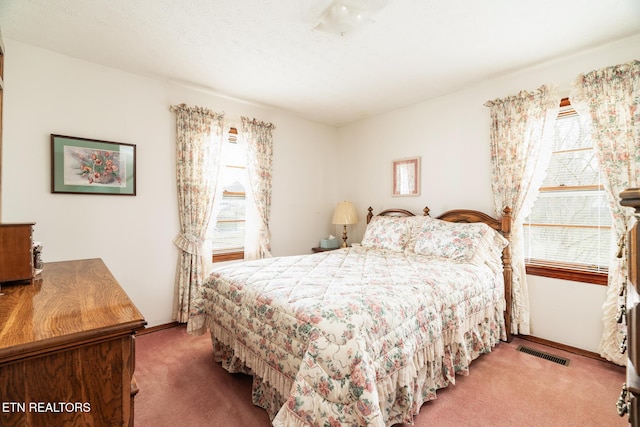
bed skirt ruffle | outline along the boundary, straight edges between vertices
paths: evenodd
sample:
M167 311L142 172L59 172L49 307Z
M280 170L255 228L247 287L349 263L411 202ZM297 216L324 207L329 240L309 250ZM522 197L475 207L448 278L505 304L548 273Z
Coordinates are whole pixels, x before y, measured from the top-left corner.
M254 404L265 409L272 420L274 426L293 427L305 427L326 421L345 422L383 427L399 423L411 424L425 402L436 398L436 391L455 382L455 376L469 374L469 364L483 353L488 353L502 339L506 339L504 320L504 304L496 304L467 316L462 323L445 330L439 337L415 351L396 366L382 368L363 374L375 377L375 387L360 394L349 382L354 378L327 378L328 371L304 356L299 369L292 378L261 358L235 338L233 334L206 314L193 317L189 320L188 331L194 335L201 334L208 328L211 334L215 359L228 371L245 373L253 376L252 399ZM353 348L347 349L354 354L354 360L368 358L364 341L356 339ZM360 365L351 367L348 373L352 376L359 376L361 370L374 369L370 360L362 360ZM302 401L314 403L312 408L299 406ZM318 382L327 382L326 387L317 387Z

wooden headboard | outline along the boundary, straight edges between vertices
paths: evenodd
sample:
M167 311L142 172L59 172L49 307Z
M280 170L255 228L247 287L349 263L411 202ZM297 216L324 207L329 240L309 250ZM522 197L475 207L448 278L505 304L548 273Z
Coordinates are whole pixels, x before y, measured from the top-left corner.
M437 217L438 219L450 222L465 223L484 223L498 231L510 242L512 222L511 211L510 207L504 207L502 218L496 219L480 211L463 209L457 210L451 210L444 213ZM508 244L503 250L502 256L506 306L505 313L505 325L507 338L507 342L512 341L511 328L512 296L512 269L511 248ZM377 214L384 216L416 216L411 212L404 209L387 209ZM367 224L369 223L374 215L372 207L368 207ZM426 206L423 210L423 215L429 216L430 209Z
M404 209L392 208L394 209L388 209L380 212L376 215L380 216L416 216L411 212ZM366 222L368 225L374 215L373 212L373 208L369 206ZM426 206L423 210L423 216L429 216L430 209Z

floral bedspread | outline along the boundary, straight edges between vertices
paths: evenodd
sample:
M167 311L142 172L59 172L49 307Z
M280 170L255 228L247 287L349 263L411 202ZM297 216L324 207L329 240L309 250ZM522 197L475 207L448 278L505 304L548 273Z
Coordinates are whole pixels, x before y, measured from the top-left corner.
M232 265L215 270L203 287L189 321L188 330L195 334L211 330L216 358L230 372L242 371L254 375L253 402L269 411L274 426L357 426L386 426L403 422L411 423L424 401L435 398L436 390L456 381L455 374L467 374L470 362L480 354L488 352L504 337L504 294L502 274L486 267L435 260L416 255L407 255L357 247L308 255L272 258Z

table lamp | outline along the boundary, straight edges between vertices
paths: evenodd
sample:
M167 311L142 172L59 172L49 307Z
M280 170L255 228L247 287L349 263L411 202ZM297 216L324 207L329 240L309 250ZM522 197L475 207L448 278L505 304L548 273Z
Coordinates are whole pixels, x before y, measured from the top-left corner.
M347 225L351 224L355 224L358 222L358 218L357 213L352 203L347 201L339 202L334 212L332 223L338 225L343 224L343 237L342 235L343 242L341 247L347 247Z

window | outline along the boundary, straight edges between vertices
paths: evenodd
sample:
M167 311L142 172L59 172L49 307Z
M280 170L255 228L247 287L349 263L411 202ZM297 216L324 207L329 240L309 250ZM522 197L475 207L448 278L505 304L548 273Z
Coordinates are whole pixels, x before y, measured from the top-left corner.
M231 127L225 134L221 151L221 160L216 197L217 204L215 224L211 232L213 244L212 249L213 254L212 261L217 262L244 259L245 220L246 204L245 190L247 183L246 156L243 144L238 143L237 136L237 131L236 127Z
M556 123L553 153L547 170L547 174L531 213L524 223L526 273L606 285L611 246L611 216L601 180L600 172L590 136L588 119L577 114L567 100L563 100Z

